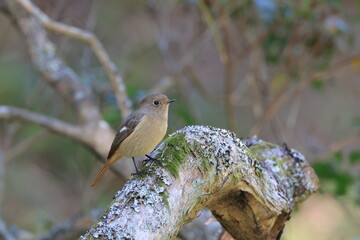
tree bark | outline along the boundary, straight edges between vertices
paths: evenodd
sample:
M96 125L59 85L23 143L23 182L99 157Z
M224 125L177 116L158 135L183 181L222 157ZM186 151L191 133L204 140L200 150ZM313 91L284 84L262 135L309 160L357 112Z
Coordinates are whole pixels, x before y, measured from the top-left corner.
M146 174L132 177L115 196L113 201L99 220L81 239L170 239L176 236L181 226L197 217L198 212L203 208L208 208L228 232L236 239L277 239L281 236L282 230L292 211L297 204L304 200L318 188L318 180L313 170L301 154L285 145L281 147L255 138L241 140L232 133L226 130L202 126L190 126L171 134L151 155L161 161L148 161L145 165Z

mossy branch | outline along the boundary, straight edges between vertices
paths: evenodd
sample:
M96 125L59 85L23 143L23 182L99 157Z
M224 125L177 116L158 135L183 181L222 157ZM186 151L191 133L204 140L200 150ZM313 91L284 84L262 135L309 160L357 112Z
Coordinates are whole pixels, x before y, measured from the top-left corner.
M145 166L148 174L144 176L136 176L129 180L121 190L115 195L114 200L97 223L84 235L81 239L171 239L177 234L182 225L194 219L202 208L208 208L230 234L236 239L275 239L281 235L284 226L296 204L301 202L318 188L318 180L314 172L302 155L295 150L277 146L258 139L241 140L227 130L201 126L189 126L170 135L152 154L162 161L158 162L147 162Z

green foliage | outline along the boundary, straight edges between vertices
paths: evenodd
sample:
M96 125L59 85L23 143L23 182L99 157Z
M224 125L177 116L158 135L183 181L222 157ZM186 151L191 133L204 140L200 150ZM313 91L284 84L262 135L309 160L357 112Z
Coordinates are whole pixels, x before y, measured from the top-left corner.
M340 0L326 0L324 1L332 5L337 8L342 9L343 7L343 2Z
M183 119L185 125L193 125L195 122L195 120L191 113L181 105L176 107L176 115L182 119Z
M333 157L335 161L336 162L340 164L343 160L343 153L340 151L338 151L334 153L333 156Z
M122 118L121 115L121 113L117 107L113 106L105 108L104 108L103 112L103 116L105 120L116 128L120 127L119 126L119 124Z
M252 5L252 1L248 0L244 0L246 1L235 1L236 5L234 5L228 8L229 10L229 16L234 19L241 17L241 16L247 12Z
M267 62L275 64L279 61L283 50L286 45L288 40L288 36L284 34L277 33L273 33L269 34L266 38L263 43L263 48Z
M316 79L312 81L311 84L313 88L319 91L323 89L324 89L325 85L325 81L321 79Z
M326 162L320 162L315 164L314 165L313 167L322 182L329 181L335 184L333 191L333 194L340 196L346 195L347 192L354 182L354 178L347 172L341 170L332 163ZM324 184L322 183L323 188Z
M0 104L11 105L19 105L26 101L26 97L29 93L29 89L27 88L30 84L25 81L23 84L24 74L29 72L26 66L20 64L16 65L9 65L3 62L0 55ZM32 78L32 75L27 76L29 82L31 82L29 78Z
M352 123L353 121L353 125L358 126L360 126L360 117L357 117L353 118Z
M349 171L341 167L344 162L345 158L343 152L339 151L334 153L331 160L326 162L321 162L315 163L313 167L322 182L323 190L328 193L329 191L338 196L342 196L347 194L349 189L353 187L356 182L355 176L351 175ZM349 154L348 160L350 165L354 165L360 161L360 151L354 151ZM329 189L329 183L333 185Z
M302 0L301 3L300 8L298 10L298 14L301 16L306 17L311 15L312 14L312 10L311 6L312 0Z
M353 165L359 162L360 160L360 151L353 151L355 152L351 152L349 156L349 161L351 165Z

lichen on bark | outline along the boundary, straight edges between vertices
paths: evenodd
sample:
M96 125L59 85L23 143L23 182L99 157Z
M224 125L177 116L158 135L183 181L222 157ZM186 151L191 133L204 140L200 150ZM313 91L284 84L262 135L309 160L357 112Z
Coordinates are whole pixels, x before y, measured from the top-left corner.
M86 239L169 239L175 236L182 225L192 220L202 208L209 208L225 229L236 239L265 239L274 238L278 236L295 205L317 189L317 179L314 173L300 153L286 147L281 147L256 139L249 139L241 140L234 134L226 130L205 126L188 126L172 134L159 145L152 155L161 161L147 161L143 170L148 173L144 176L133 176L115 196L113 201L98 222L81 238Z

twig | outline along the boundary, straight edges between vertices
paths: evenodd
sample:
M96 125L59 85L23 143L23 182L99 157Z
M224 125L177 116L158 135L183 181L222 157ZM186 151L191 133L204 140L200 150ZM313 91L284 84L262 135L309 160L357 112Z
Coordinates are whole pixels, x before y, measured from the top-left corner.
M198 3L199 8L203 17L211 32L213 36L215 44L217 48L219 55L220 59L222 62L227 61L227 57L224 44L219 30L216 21L212 15L212 14L205 0L199 0Z
M233 83L233 62L232 57L230 53L230 40L228 26L229 28L229 19L225 15L221 17L221 29L223 36L223 43L224 47L222 55L226 57L223 58L224 70L224 94L225 104L226 118L229 129L236 132L236 124L235 113L233 107L232 101Z
M259 133L265 123L271 119L279 110L284 104L289 102L289 101L302 93L312 81L316 81L318 79L327 77L332 74L336 71L348 66L352 64L354 60L357 60L360 56L358 55L338 62L329 67L327 71L322 71L311 74L311 76L305 77L301 80L293 90L285 96L286 91L285 91L288 84L286 84L281 92L276 95L270 103L262 118L255 124L251 131L251 134L255 135Z
M220 59L224 66L224 95L226 115L226 119L230 130L236 131L236 123L235 114L233 109L232 98L231 99L233 88L233 62L230 53L230 43L228 27L229 27L229 21L225 13L221 18L221 23L220 30L215 19L211 12L211 9L207 5L207 3L203 0L199 0L198 5L202 15L210 30L213 36L219 55Z
M258 134L261 130L264 124L270 120L281 108L284 104L290 102L294 98L299 95L308 87L310 83L319 79L320 78L324 78L328 77L335 72L349 66L350 65L354 64L354 61L358 61L360 59L360 55L355 55L355 56L339 61L333 64L325 70L313 73L309 76L305 77L298 83L296 87L285 96L288 91L282 91L283 93L279 95L279 94L275 97L273 99L269 104L267 109L263 115L263 116L254 126L251 130L251 134Z
M103 2L96 1L91 2L91 3L89 15L87 17L84 28L88 31L93 32L95 28L97 19L99 13L100 5ZM92 58L92 49L85 46L83 47L82 55L80 59L80 63L83 73L84 74L91 75L89 74L88 74L89 66L91 62Z
M16 114L11 116L12 119L20 119L37 123L46 128L60 135L64 135L78 141L88 147L103 161L107 153L113 139L114 133L110 126L103 120L98 106L94 102L89 90L82 84L80 78L71 68L67 66L57 54L55 45L48 39L44 26L38 18L33 15L37 12L48 18L39 9L33 6L29 0L4 0L9 10L9 15L18 26L19 30L23 35L33 63L46 82L67 101L71 103L75 108L78 119L79 125L75 126L57 119L38 114L26 114L31 112L25 110L20 112L18 109L5 106L2 108L3 114L3 118L8 117L8 110L14 109ZM124 162L122 167L117 172L123 176L127 175L130 168L130 163ZM29 7L36 12L33 14L24 8L24 2L26 7Z
M54 88L63 98L74 106L81 122L99 121L101 117L100 113L97 107L93 102L92 98L88 90L80 83L80 79L78 75L62 61L62 59L57 55L55 46L48 38L45 30L41 24L31 15L27 13L17 1L6 0L6 2L10 12L10 17L12 17L18 26L20 31L24 36L25 41L33 63L42 75L44 80Z
M29 0L17 0L21 5L39 21L40 21L42 25L48 29L68 36L74 38L84 41L88 43L106 72L110 80L119 107L124 117L130 113L130 107L131 103L127 96L124 82L117 69L114 63L111 61L102 44L94 34L88 31L84 30L71 26L52 20Z
M49 130L58 134L67 136L71 138L83 141L82 132L79 127L51 117L28 111L28 110L18 108L9 106L0 106L0 119L6 119L4 120L14 119L26 121L37 124Z
M286 81L286 84L283 85L282 88L275 96L269 104L265 112L259 121L258 120L250 131L250 136L257 135L260 131L264 125L266 123L273 117L285 101L284 102L286 92L287 92L289 81Z

